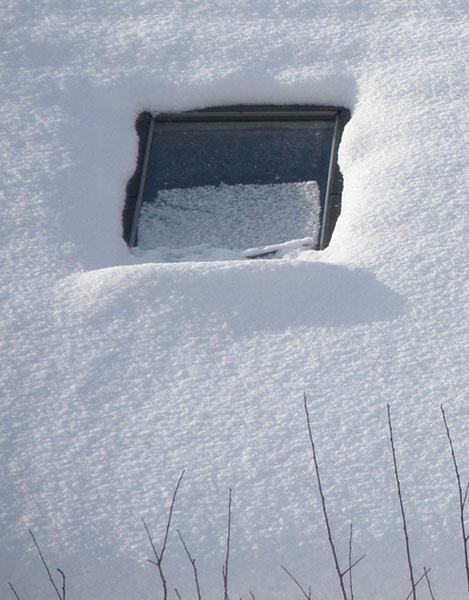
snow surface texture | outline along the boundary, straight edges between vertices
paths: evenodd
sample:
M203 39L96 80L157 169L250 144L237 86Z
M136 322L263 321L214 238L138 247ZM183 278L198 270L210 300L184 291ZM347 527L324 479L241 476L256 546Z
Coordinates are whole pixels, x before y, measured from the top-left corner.
M143 250L165 247L172 249L205 244L213 248L246 250L248 248L278 244L309 235L319 238L319 188L315 181L264 185L236 185L204 186L182 189L161 190L155 202L143 204L140 214L138 232L139 248Z
M0 597L12 597L5 582L11 579L23 600L50 598L50 588L26 530L32 527L50 563L66 571L69 600L157 598L158 580L140 518L144 516L158 543L162 538L169 500L180 470L187 468L173 518L197 560L205 600L220 597L228 487L233 487L233 510L230 597L299 598L294 585L279 568L283 563L322 600L339 597L313 479L302 405L303 390L308 394L325 490L340 559L346 561L349 522L354 520L356 555L368 553L354 572L356 597L365 600L405 598L409 590L386 426L385 403L392 403L397 451L416 571L429 566L436 598L451 600L464 598L465 584L454 478L438 406L444 401L465 481L469 475L467 379L467 160L467 3L459 0L324 0L153 1L149 0L4 0L0 5L2 301L1 541ZM134 118L143 110L180 110L235 103L323 103L349 106L353 115L343 134L339 159L345 183L342 211L330 247L322 253L306 251L295 259L154 264L131 254L121 239L121 216L126 182L134 171L137 152ZM167 549L169 587L178 587L184 599L194 597L190 566L173 530Z

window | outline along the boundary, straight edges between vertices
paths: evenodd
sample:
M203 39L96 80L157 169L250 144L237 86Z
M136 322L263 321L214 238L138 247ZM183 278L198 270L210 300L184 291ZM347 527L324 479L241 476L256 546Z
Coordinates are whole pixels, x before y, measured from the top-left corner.
M154 117L144 112L137 118L136 127L139 138L139 156L136 172L128 183L123 219L124 238L130 247L138 246L141 250L168 249L174 250L201 246L236 251L249 258L275 256L278 248L300 245L321 250L328 245L340 210L342 178L336 162L337 150L343 128L350 116L345 108L300 106L234 106L179 113L158 114Z

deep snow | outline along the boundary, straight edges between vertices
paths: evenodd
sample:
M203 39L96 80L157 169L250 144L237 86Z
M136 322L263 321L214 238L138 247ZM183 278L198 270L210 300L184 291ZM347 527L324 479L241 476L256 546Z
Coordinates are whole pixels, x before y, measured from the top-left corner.
M157 575L144 559L152 557L140 519L142 515L160 540L170 497L180 471L187 468L173 518L198 561L204 598L220 597L228 487L233 487L231 597L296 598L298 593L280 568L283 563L322 599L339 597L314 483L302 406L303 391L308 394L331 518L341 557L346 558L349 521L356 529L355 552L368 554L354 572L356 597L365 600L404 598L408 591L405 557L386 428L386 401L392 404L397 450L416 570L431 566L434 591L439 599L458 600L466 593L454 478L438 405L445 404L464 478L468 480L467 327L467 5L461 1L276 0L167 2L146 0L52 1L5 0L0 6L2 322L1 527L0 596L8 597L10 579L23 600L50 598L50 590L26 529L33 528L51 564L66 571L70 599L148 599L158 594ZM342 138L339 160L344 177L343 210L329 249L277 260L159 263L130 252L120 236L125 186L135 167L137 144L133 121L142 110L184 110L225 104L264 103L342 104L353 112ZM168 544L168 578L186 599L193 595L190 567L173 531Z

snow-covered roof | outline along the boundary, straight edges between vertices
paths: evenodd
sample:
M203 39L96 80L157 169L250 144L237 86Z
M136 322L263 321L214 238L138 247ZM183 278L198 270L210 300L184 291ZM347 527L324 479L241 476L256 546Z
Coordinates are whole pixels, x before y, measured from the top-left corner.
M354 570L355 595L363 600L404 598L410 589L387 430L386 403L391 403L398 461L416 573L429 566L435 595L446 600L461 599L466 588L455 479L439 406L444 403L465 482L468 478L467 325L467 7L463 1L275 0L218 1L106 0L100 1L14 0L0 6L2 302L1 506L2 528L1 596L7 596L9 579L23 598L50 598L49 583L26 530L33 529L51 565L65 570L70 599L153 598L160 591L141 517L161 541L171 495L182 468L186 469L175 507L166 558L168 582L186 598L194 597L191 569L175 532L178 527L197 561L205 600L221 596L228 488L233 488L230 582L231 597L296 598L299 592L279 566L284 565L320 598L339 597L315 485L302 402L308 396L324 487L340 559L347 562L349 523L355 524L354 554L367 556ZM282 260L246 260L158 263L131 253L122 238L121 219L126 185L138 158L134 122L141 110L166 111L251 103L335 105L349 107L352 116L343 133L338 159L344 178L342 210L329 249Z

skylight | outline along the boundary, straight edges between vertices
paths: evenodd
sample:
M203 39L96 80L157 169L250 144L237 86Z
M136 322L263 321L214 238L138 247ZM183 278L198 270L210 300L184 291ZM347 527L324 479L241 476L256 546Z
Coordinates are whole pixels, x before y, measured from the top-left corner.
M168 250L168 256L184 256L184 249L205 248L229 250L247 257L276 256L276 248L299 246L322 249L328 245L340 208L342 180L336 161L337 150L342 130L350 115L346 109L333 107L276 107L255 106L251 107L226 107L179 113L160 114L154 117L147 113L140 114L136 125L140 142L137 170L127 186L127 197L123 216L124 238L130 247L137 247L141 250Z

